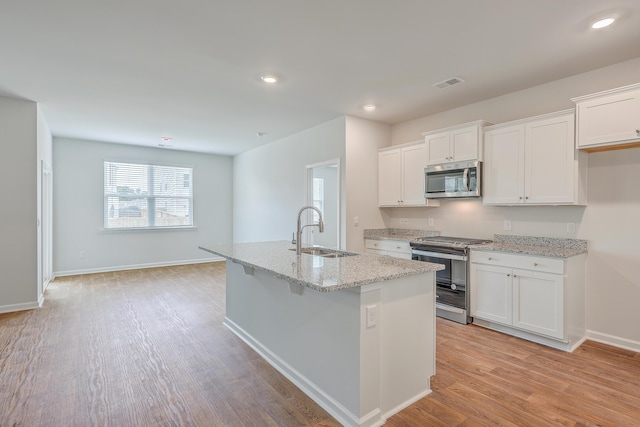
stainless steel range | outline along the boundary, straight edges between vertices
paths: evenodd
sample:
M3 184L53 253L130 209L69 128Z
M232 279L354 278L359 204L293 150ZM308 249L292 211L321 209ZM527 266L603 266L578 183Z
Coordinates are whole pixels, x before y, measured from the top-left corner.
M469 307L470 301L468 285L469 281L469 245L490 243L491 240L472 239L466 238L441 236L418 238L410 243L412 250L412 259L422 261L443 264L446 269L436 272L436 312L437 316L465 324L470 323L471 319Z

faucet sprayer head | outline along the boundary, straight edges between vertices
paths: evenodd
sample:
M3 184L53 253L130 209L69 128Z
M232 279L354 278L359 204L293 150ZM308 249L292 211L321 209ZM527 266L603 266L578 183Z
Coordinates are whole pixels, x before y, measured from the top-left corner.
M321 233L324 232L324 223L322 219L320 219L318 224L319 228L319 232Z

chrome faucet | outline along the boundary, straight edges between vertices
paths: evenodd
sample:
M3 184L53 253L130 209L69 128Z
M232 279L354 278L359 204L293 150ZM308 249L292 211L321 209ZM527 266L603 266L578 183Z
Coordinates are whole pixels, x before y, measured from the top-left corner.
M296 254L299 255L301 254L301 237L302 231L305 227L312 226L319 226L319 232L324 232L324 224L323 220L322 213L317 207L313 206L303 206L299 211L297 219L296 247ZM309 224L301 227L301 216L303 212L308 209L313 209L318 213L319 217L319 222L316 224Z

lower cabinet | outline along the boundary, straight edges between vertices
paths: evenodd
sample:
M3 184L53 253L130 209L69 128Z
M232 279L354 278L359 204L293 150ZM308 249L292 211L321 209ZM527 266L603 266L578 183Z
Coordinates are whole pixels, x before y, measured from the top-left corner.
M404 259L411 259L411 249L408 241L398 240L389 240L365 239L365 245L366 253L370 253L380 255L387 255Z
M474 318L474 323L564 350L573 351L585 338L585 298L584 255L566 259L491 252L472 251L471 256L470 284L471 314Z

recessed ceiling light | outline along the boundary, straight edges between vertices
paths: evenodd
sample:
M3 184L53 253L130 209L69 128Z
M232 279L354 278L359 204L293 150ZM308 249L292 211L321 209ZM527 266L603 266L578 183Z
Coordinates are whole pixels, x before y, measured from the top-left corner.
M615 20L614 18L608 18L597 21L593 25L592 23L592 28L595 29L599 29L604 28L612 24Z
M256 132L256 136L259 137L261 137L267 134L267 132Z
M372 104L367 104L369 105L364 105L363 108L365 111L370 112L374 111L376 108L376 106Z
M171 137L163 136L165 137L161 137L162 142L166 144L171 142L172 140L172 138Z
M269 84L273 84L278 82L278 78L276 76L272 75L265 75L261 76L261 78L265 83Z

